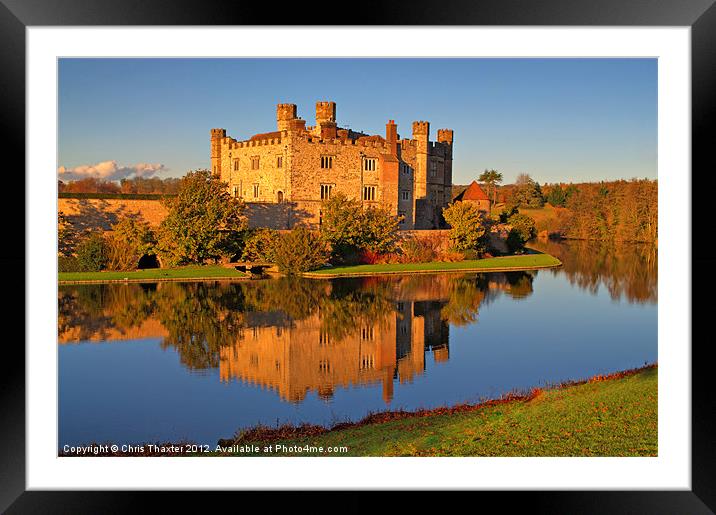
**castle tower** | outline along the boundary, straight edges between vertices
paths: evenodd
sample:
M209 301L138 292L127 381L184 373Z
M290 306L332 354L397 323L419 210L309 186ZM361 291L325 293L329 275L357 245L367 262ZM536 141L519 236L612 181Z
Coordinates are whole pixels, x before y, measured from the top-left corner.
M322 139L333 139L337 137L336 108L336 103L328 101L320 101L316 103L316 129Z
M439 129L437 135L437 141L445 144L452 145L453 143L453 130L449 129Z
M214 128L210 130L211 136L211 170L213 175L221 176L221 149L222 141L226 136L226 129Z
M438 129L438 137L437 141L444 144L445 150L444 173L444 185L446 196L446 202L450 199L451 195L452 177L453 146L453 130L449 129Z
M412 125L412 129L413 139L417 142L416 147L416 167L414 171L414 198L415 204L414 208L416 228L425 228L424 220L427 213L427 189L428 167L429 141L429 122L425 121L415 121Z
M290 130L291 125L291 121L297 119L297 108L296 104L277 104L276 114L277 122L277 127L278 131L285 131Z
M316 104L316 125L322 125L327 122L330 123L336 123L336 103L331 101L317 101Z

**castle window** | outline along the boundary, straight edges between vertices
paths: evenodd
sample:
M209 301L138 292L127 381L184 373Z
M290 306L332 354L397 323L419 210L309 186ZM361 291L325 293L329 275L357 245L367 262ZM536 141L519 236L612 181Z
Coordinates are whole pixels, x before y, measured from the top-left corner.
M361 361L360 368L364 370L367 369L374 369L375 367L375 356L371 354L372 355L368 355L362 356Z
M404 175L408 175L410 174L412 170L410 166L405 163L401 163L401 168L402 172Z
M258 170L259 168L260 159L259 156L255 156L251 157L251 169L254 170Z
M238 186L234 186L233 189L233 196L234 198L238 198L239 196L239 188Z
M276 163L277 168L282 168L283 158L282 156L278 156L277 159L277 165Z
M437 162L433 161L431 161L430 164L430 172L429 170L430 177L435 177L437 174Z
M410 191L408 190L401 190L401 199L404 200L409 200L410 198Z
M364 340L374 340L374 334L373 327L371 326L366 326L361 329L361 339Z
M254 198L258 198L259 196L259 184L255 184L257 183L253 184L253 196Z
M321 156L321 168L324 169L332 169L333 167L333 156Z
M321 184L320 187L320 196L321 200L325 200L330 199L334 185L335 184Z
M400 225L404 224L406 220L406 215L405 211L398 211L399 223Z
M238 171L239 169L239 159L234 159L233 162L233 169L234 171Z
M320 360L319 365L319 371L322 373L329 373L330 371L330 362L327 360Z
M363 170L366 171L375 171L377 168L377 159L373 158L364 158L363 161Z
M319 346L325 346L330 344L330 335L326 332L321 331L319 334Z
M213 167L213 173L216 174L217 172L217 167L215 164Z
M374 201L376 198L376 186L364 186L363 189L363 200L366 201Z

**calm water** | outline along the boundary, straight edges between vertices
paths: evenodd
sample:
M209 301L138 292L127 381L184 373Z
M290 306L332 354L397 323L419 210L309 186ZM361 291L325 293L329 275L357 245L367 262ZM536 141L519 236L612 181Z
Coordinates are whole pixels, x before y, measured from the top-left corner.
M533 245L562 259L563 268L538 272L426 275L324 281L277 279L235 283L220 282L92 285L59 287L59 445L97 442L130 443L188 440L212 445L246 426L292 422L331 423L359 419L372 411L421 408L475 401L514 390L633 368L657 360L657 256L655 248L633 245L606 247L597 244L544 242Z

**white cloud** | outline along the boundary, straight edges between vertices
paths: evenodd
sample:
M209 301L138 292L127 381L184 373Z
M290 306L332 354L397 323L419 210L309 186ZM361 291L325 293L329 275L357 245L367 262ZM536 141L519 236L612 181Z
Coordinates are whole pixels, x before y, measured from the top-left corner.
M59 180L69 181L93 177L99 179L110 181L117 181L124 178L145 177L151 177L160 172L166 171L167 169L164 164L138 163L132 166L122 166L118 165L117 161L111 160L91 165L83 165L72 168L67 168L63 166L58 167L57 171Z

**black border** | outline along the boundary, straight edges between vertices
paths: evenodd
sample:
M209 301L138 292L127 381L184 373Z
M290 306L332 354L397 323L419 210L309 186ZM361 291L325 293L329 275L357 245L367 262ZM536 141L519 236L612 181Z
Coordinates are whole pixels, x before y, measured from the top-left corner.
M326 6L301 2L280 6L278 2L209 0L0 0L0 94L2 101L0 150L7 163L5 180L15 180L12 197L20 204L14 210L24 210L25 186L17 171L25 169L25 30L26 26L99 25L421 25L691 26L692 61L692 171L692 191L692 239L697 243L711 235L707 210L716 188L716 155L714 151L716 111L716 0L454 0L448 2L395 0L384 5L347 3L345 12L337 2ZM709 338L692 338L696 343L692 348L692 490L684 492L665 491L535 492L479 492L480 501L493 500L509 508L523 507L537 513L648 513L652 514L709 513L716 512L716 442L713 425L716 402L710 388ZM192 509L187 493L95 492L53 492L25 491L25 356L17 338L5 339L6 354L0 362L0 400L2 419L0 426L0 509L12 513L116 513L148 507L149 497L157 497L167 510L171 500L179 500L184 510ZM2 270L19 270L25 266L25 226L7 223L2 226L14 249L0 255ZM704 279L716 264L716 260L704 244L691 249L693 273ZM692 289L692 331L705 327L703 321L710 304ZM19 272L4 279L14 291L11 302L19 310L26 306ZM212 503L196 505L202 511L228 499L229 492L211 492ZM355 503L343 499L344 512L365 505L354 492ZM249 507L256 494L240 491L244 506ZM677 264L670 265L661 273L676 273ZM282 493L272 493L273 502L284 497ZM5 211L6 222L13 221ZM24 326L20 336L24 342Z

